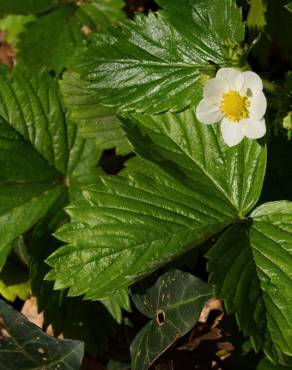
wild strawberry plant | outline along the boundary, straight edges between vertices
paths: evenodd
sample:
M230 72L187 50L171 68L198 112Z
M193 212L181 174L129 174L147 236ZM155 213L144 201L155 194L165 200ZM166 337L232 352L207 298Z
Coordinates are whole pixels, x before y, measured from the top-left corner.
M13 52L14 68L1 67L0 75L0 295L19 309L21 300L35 297L38 310L43 313L42 328L56 337L60 334L67 339L54 339L27 321L4 301L0 300L0 369L78 369L94 359L96 368L144 370L165 368L178 369L209 368L292 369L292 270L291 135L292 129L291 36L291 3L259 0L158 0L136 8L141 13L133 15L134 2L118 0L30 0L0 0L0 26ZM204 312L215 301L218 308L222 299L224 314L212 324ZM203 354L204 343L209 343L207 355Z

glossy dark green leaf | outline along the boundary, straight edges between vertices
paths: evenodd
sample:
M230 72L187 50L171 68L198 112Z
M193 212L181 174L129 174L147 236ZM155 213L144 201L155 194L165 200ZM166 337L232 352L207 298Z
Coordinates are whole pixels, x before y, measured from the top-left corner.
M47 335L39 328L30 322L19 313L0 299L0 353L1 361L0 368L4 370L11 370L20 369L24 370L43 369L52 369L65 370L80 369L84 351L82 342L71 340L62 340L56 339Z
M118 154L125 154L131 150L130 144L128 142L125 134L121 127L118 119L113 109L102 106L99 102L99 98L91 91L91 86L88 82L81 80L78 74L70 72L65 73L61 82L61 90L63 95L65 107L68 109L69 117L71 120L79 126L80 135L86 138L94 139L99 148L104 150L109 149L116 148Z
M170 1L168 0L157 0L157 2L163 9L162 13L164 18L168 20L185 38L196 43L201 52L214 58L214 62L221 59L223 63L226 54L226 45L232 41L235 43L241 43L244 38L245 29L242 20L241 11L234 0L181 0Z
M211 125L205 125L198 122L194 110L187 110L178 114L167 113L159 115L130 114L124 117L123 126L131 143L139 154L157 164L176 178L180 182L187 186L204 198L212 197L218 204L229 203L241 217L249 212L256 203L260 195L265 174L266 160L266 147L253 140L245 140L235 147L230 148L224 144L221 134L219 124Z
M149 288L142 294L134 294L133 299L136 306L142 313L151 319L142 329L135 338L131 346L132 370L147 370L150 366L161 353L165 351L168 347L193 328L197 321L204 306L211 297L212 290L206 283L199 279L188 273L177 270L171 270L159 278L153 287Z
M55 288L60 289L70 287L70 295L84 294L87 299L100 299L123 287L127 286L212 236L236 219L240 218L254 206L258 199L261 190L265 168L265 148L256 142L247 140L230 150L222 141L218 126L205 126L196 121L194 112L190 110L179 114L168 113L160 116L132 115L124 120L124 126L133 145L144 157L150 159L158 165L145 162L142 169L125 172L122 177L106 177L101 179L101 184L95 187L84 188L80 200L70 205L68 212L71 218L71 223L65 226L57 233L57 237L70 244L61 248L50 257L48 262L54 269L48 276L50 280L56 280Z
M240 327L246 335L250 335L253 346L257 351L263 349L267 357L275 361L285 362L285 357L292 354L292 330L290 318L292 314L292 276L291 272L292 254L292 203L283 201L264 204L251 213L252 223L249 227L245 225L235 225L226 231L208 255L209 259L208 269L211 273L210 283L215 285L216 295L223 298L228 312L235 312Z
M50 208L56 202L67 192L67 186L82 183L94 183L97 178L96 164L101 152L91 140L85 140L79 136L77 128L73 124L66 122L65 115L60 99L55 81L45 73L37 75L19 66L13 72L2 75L0 79L0 169L0 267L2 267L11 248L11 241L32 227Z
M209 192L206 197L189 189L165 173L156 166L152 165L152 176L129 171L127 175L102 177L100 185L83 188L83 198L67 207L67 211L71 218L71 223L65 225L56 233L57 237L70 244L59 249L49 257L48 262L54 269L49 273L48 278L55 281L55 288L60 289L70 287L69 295L78 295L85 294L85 298L92 299L102 299L119 289L131 284L192 247L197 245L228 225L236 216L232 207L227 203L221 202Z
M134 21L125 21L119 27L111 28L105 33L95 35L89 48L79 53L74 60L74 70L81 74L82 79L89 81L93 90L103 103L110 106L116 106L120 110L156 113L168 110L177 111L194 104L201 89L199 81L203 72L212 74L214 67L210 62L220 65L228 65L239 62L232 57L229 49L235 50L244 37L244 28L241 19L241 13L233 0L202 0L198 1L186 1L161 2L165 7L165 12L151 13L147 16L137 15Z

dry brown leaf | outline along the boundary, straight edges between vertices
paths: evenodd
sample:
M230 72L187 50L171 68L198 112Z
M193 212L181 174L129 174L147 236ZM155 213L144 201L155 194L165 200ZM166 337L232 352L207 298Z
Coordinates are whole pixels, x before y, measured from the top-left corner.
M35 297L31 297L30 299L26 300L22 308L21 312L28 320L36 325L41 328L43 328L44 320L44 316L43 312L39 313L38 312L37 305L37 301Z
M15 52L11 45L5 42L5 34L4 32L0 32L0 61L2 64L6 64L8 67L12 69L13 67Z
M214 324L213 322L212 328L218 326L218 324L221 320L222 319L224 314L223 309L222 303L219 299L213 298L211 298L204 307L199 318L198 322L201 323L207 323L211 311L219 311L221 312L214 320Z

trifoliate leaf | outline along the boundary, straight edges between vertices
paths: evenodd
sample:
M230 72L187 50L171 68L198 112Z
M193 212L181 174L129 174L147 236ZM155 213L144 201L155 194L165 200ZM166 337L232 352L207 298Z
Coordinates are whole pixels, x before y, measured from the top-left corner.
M80 369L84 351L82 342L71 340L62 340L56 339L47 335L39 328L25 319L23 316L1 300L0 301L0 351L1 363L0 368L10 370L20 369L24 370L41 369L56 369L60 370L73 369Z
M291 272L292 254L292 203L283 201L264 204L251 213L252 218L250 227L243 225L236 225L227 230L208 255L209 260L208 269L211 273L210 282L215 285L216 295L223 298L228 312L235 312L240 327L246 335L251 336L252 344L256 351L263 349L267 357L275 362L285 362L287 356L292 355L292 326L290 318L292 314L292 276Z
M204 306L211 297L212 292L210 287L206 283L190 274L177 270L171 270L159 278L153 287L147 289L144 294L134 294L133 299L136 306L142 313L151 319L142 329L135 338L131 346L132 370L147 370L159 355L167 349L168 347L193 328L197 321Z
M102 150L116 148L118 154L127 154L131 149L125 134L121 127L118 119L113 109L102 106L99 102L99 98L91 91L91 86L88 82L81 80L79 75L71 72L65 73L61 82L61 90L63 95L65 107L67 108L70 120L78 125L81 137L94 139L98 147Z
M123 172L122 177L103 177L100 185L84 188L80 200L71 204L67 211L71 218L71 223L61 228L57 233L57 237L70 244L61 248L48 258L48 263L54 268L48 275L49 280L56 280L54 288L61 289L70 287L69 295L84 295L89 299L101 299L124 287L129 285L214 235L234 220L240 218L254 206L258 199L261 190L265 169L265 148L255 141L246 140L236 147L228 148L222 141L218 127L203 125L196 121L194 112L186 111L180 114L166 114L158 116L132 115L124 121L124 126L132 143L138 152L155 163L148 166L146 160L142 171L129 170Z
M137 15L134 21L125 21L119 27L107 29L107 33L99 33L92 38L92 43L89 48L79 53L74 60L74 71L80 73L82 79L90 82L92 89L105 105L117 107L120 111L134 111L154 113L162 112L167 110L178 111L194 104L201 89L199 81L203 73L212 74L215 65L209 64L228 65L239 60L233 60L238 43L243 42L244 28L241 19L241 13L233 0L202 0L198 1L186 1L160 2L165 8L164 12L151 13L147 16Z
M38 75L21 67L16 67L13 72L1 75L0 80L0 162L1 168L0 179L0 268L2 267L11 248L11 241L32 227L67 191L68 184L93 183L97 180L96 164L101 152L92 141L81 139L74 124L66 122L65 115L55 81L44 72Z

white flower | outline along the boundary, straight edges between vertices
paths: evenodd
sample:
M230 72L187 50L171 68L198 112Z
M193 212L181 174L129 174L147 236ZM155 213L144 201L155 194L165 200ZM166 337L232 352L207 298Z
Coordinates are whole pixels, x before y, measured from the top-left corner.
M245 136L251 139L257 139L264 136L266 132L266 127L264 117L267 106L267 102L263 90L263 85L261 79L256 73L248 71L242 72L232 68L222 68L218 70L215 78L211 79L204 85L203 98L198 105L196 111L197 120L205 124L212 124L221 121L221 130L224 141L229 146L234 146L241 142Z

